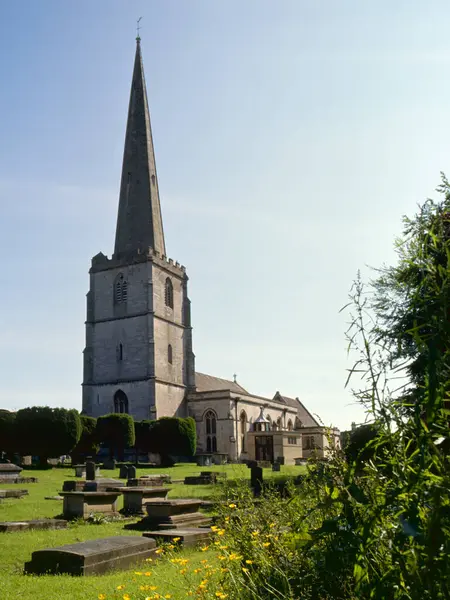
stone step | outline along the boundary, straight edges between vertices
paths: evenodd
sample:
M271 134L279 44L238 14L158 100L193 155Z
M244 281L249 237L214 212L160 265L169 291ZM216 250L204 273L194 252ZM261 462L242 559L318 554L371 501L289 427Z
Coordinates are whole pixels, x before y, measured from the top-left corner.
M210 528L186 527L184 528L160 530L144 532L143 536L166 542L170 542L177 538L181 538L176 543L185 547L189 547L196 546L198 543L207 541L212 537L212 532Z
M152 556L156 549L156 542L153 538L134 536L116 536L47 549L39 550L32 553L31 561L25 563L25 574L54 574L67 573L73 575L84 575L101 574L113 569L125 569L136 563Z
M13 532L27 530L42 530L63 529L67 528L68 521L61 519L40 519L36 520L3 522L0 522L0 532L8 533Z

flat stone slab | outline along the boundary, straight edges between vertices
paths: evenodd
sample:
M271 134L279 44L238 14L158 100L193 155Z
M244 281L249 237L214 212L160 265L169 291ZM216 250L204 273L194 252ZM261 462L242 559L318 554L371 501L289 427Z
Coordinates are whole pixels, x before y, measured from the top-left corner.
M38 483L38 478L34 477L18 477L14 479L13 479L0 475L0 484L2 483L15 484L21 484Z
M38 520L20 521L0 522L0 532L6 533L27 530L40 530L63 529L67 527L68 521L61 519L40 519Z
M32 553L31 561L25 563L25 574L54 574L67 573L73 575L84 575L101 574L113 569L125 569L136 563L152 556L156 549L156 543L154 539L135 536L116 536L47 549L39 550Z
M18 490L11 490L7 489L9 490L0 490L0 498L20 498L25 495L28 495L28 490L24 489Z
M94 481L78 480L68 480L63 483L63 492L102 491L108 491L112 488L117 488L125 486L124 482L111 478L99 478Z
M202 501L199 499L172 499L168 500L154 500L146 503L146 508L148 516L154 518L162 518L177 515L197 512L200 507Z
M129 478L127 482L127 487L144 486L160 486L172 483L171 477L168 475L155 475L153 476L141 476L137 478Z
M56 496L51 496L43 498L46 500L63 500L63 497L59 495L54 495Z
M63 499L63 515L65 519L82 518L87 518L92 513L100 513L113 516L118 515L117 506L117 502L120 492L114 491L102 491L100 492L60 492Z
M180 538L175 543L188 547L196 546L198 543L208 541L212 536L212 530L209 528L197 528L194 527L190 528L171 529L152 531L143 533L143 536L166 542L170 542L177 538Z

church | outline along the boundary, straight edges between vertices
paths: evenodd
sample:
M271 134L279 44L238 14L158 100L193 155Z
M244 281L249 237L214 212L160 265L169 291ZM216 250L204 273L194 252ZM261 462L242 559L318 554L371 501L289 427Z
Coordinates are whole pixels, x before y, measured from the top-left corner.
M323 427L298 399L285 397L278 392L271 398L254 396L237 382L196 372L187 273L184 266L168 257L166 249L148 101L144 75L140 38L136 38L136 49L126 130L114 250L110 258L101 252L92 258L87 306L82 393L83 413L95 417L113 412L131 414L135 420L154 419L166 416L191 416L196 420L198 440L197 454L211 455L219 460L241 461L252 459L291 464L314 453L326 457L328 448L338 442L340 432Z

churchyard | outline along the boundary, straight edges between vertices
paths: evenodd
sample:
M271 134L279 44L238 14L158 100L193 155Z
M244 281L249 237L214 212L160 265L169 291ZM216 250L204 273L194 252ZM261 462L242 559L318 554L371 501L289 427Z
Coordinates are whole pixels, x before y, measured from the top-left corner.
M46 598L71 599L106 598L126 598L132 588L136 592L129 596L132 600L151 597L164 593L161 597L186 598L185 583L178 567L179 563L153 553L151 562L140 561L133 566L87 577L76 577L66 574L34 576L24 574L24 566L35 551L117 536L137 536L144 541L141 530L131 529L143 515L128 516L122 515L109 521L100 513L96 513L86 520L78 519L68 522L64 529L31 530L0 533L0 598L42 599ZM75 468L54 468L45 470L23 470L20 476L37 478L37 482L28 484L1 483L1 490L25 490L29 492L19 498L4 497L0 501L0 522L7 522L62 518L63 501L59 495L65 482L80 481L75 475ZM198 476L204 468L193 464L179 464L169 468L137 469L136 476L168 474L173 482L166 485L169 500L188 498L200 500L216 499L220 484L185 485L184 478ZM203 561L218 562L215 554L200 541L203 551L196 546L182 549L174 560L189 561L192 571L199 570L195 577L200 586ZM211 466L208 470L218 474L218 482L226 478L227 483L250 485L250 470L244 465ZM271 469L264 469L264 478L268 480L297 475L304 471L303 467L281 466L281 472L274 473ZM100 471L100 476L119 481L120 469ZM117 511L123 509L123 493L118 495ZM151 576L135 574L151 572ZM205 512L205 516L215 513ZM139 588L147 586L146 590Z

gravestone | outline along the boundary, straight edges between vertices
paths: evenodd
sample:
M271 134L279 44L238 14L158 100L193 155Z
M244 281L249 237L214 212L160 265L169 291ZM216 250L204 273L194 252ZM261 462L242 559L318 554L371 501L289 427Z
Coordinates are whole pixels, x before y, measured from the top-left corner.
M116 468L116 463L115 459L105 459L103 464L103 468L107 470L115 470Z
M281 467L280 463L277 462L272 464L272 471L275 472L280 472L281 468Z
M96 477L96 466L94 462L92 461L86 461L86 480L89 481L95 481Z
M120 467L119 478L123 479L127 479L129 478L128 473L129 473L129 469L128 465L121 465Z
M76 480L70 480L64 481L62 491L66 492L81 491L106 491L110 488L117 488L122 487L126 484L122 481L110 478L99 478L94 481Z
M251 467L251 486L253 489L253 493L256 498L261 494L262 489L263 475L263 469L257 466Z
M155 539L136 536L116 536L47 549L39 550L32 553L31 561L25 563L25 574L56 574L67 573L71 575L83 575L102 574L112 569L126 569L138 562L146 559L152 556L156 549Z
M135 466L132 465L128 467L128 478L131 479L135 479L137 476L137 471Z

